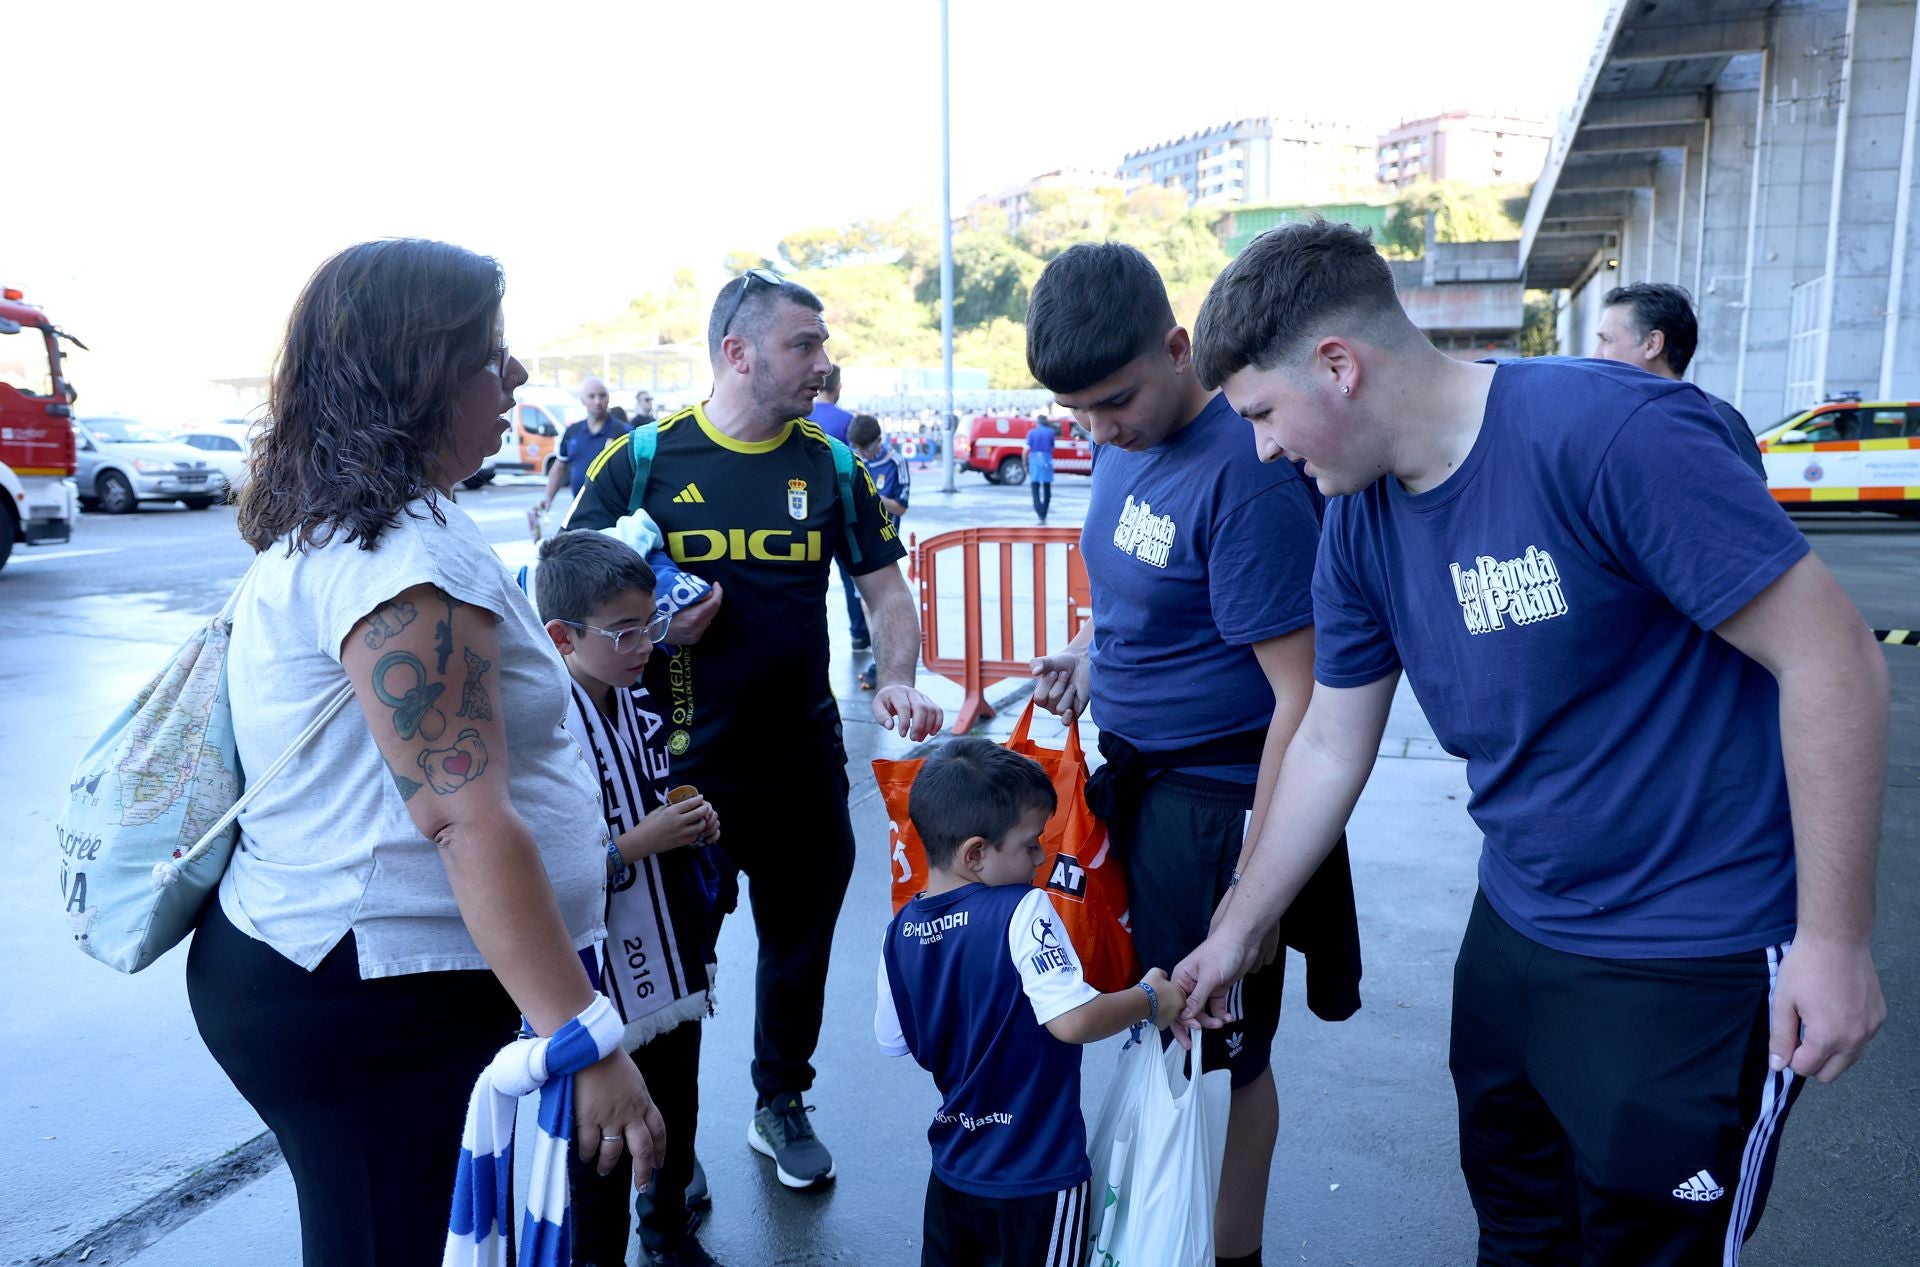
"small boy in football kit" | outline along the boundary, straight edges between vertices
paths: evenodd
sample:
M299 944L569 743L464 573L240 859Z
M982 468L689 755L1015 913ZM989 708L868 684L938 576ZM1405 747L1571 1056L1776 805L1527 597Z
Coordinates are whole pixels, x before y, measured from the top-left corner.
M1085 1127L1080 1111L1080 1047L1142 1022L1164 1029L1186 1001L1161 969L1153 968L1137 986L1104 995L1085 981L1077 953L1046 892L1031 885L1043 853L1038 840L1057 803L1051 783L1037 762L983 739L963 737L927 759L910 792L909 815L927 853L929 886L903 906L888 928L878 975L875 1037L889 1055L911 1055L934 1076L944 1098L928 1131L933 1157L923 1219L923 1266L990 1261L1021 1267L1079 1267L1093 1219Z

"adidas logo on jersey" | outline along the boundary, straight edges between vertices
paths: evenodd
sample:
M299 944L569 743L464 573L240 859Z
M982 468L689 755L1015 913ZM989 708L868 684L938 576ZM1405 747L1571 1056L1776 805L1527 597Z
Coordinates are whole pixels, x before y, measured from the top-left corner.
M672 502L678 504L685 504L704 503L705 499L695 483L690 483L672 498Z
M1713 1201L1724 1195L1725 1190L1707 1170L1703 1169L1673 1189L1673 1196L1686 1201L1703 1203Z

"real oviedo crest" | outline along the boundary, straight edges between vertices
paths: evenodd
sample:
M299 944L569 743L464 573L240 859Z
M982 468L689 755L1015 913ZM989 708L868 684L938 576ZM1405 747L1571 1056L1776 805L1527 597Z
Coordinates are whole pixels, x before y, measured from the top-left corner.
M788 480L787 491L787 511L791 518L798 521L804 521L808 514L808 497L806 480L796 477Z

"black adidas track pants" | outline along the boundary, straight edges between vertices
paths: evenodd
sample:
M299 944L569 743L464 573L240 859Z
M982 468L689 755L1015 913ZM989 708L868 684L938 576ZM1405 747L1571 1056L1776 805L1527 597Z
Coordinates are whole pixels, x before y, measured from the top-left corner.
M1543 947L1512 928L1478 895L1456 965L1450 1061L1459 1104L1461 1164L1480 1224L1479 1263L1489 1267L1738 1267L1741 1246L1760 1220L1785 1119L1802 1079L1766 1068L1771 988L1785 945L1735 955L1687 960L1612 960L1574 955Z

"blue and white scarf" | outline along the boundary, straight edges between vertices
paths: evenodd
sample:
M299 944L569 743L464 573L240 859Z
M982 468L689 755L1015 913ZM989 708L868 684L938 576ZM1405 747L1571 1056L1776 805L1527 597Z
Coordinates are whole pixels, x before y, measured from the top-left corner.
M513 1260L521 1267L569 1267L572 1241L568 1161L573 1122L573 1075L619 1049L623 1025L603 995L549 1038L521 1038L503 1048L483 1071L474 1088L464 1128L443 1267L504 1267ZM531 1176L515 1260L512 1245L513 1140L518 1099L536 1089L541 1091Z

